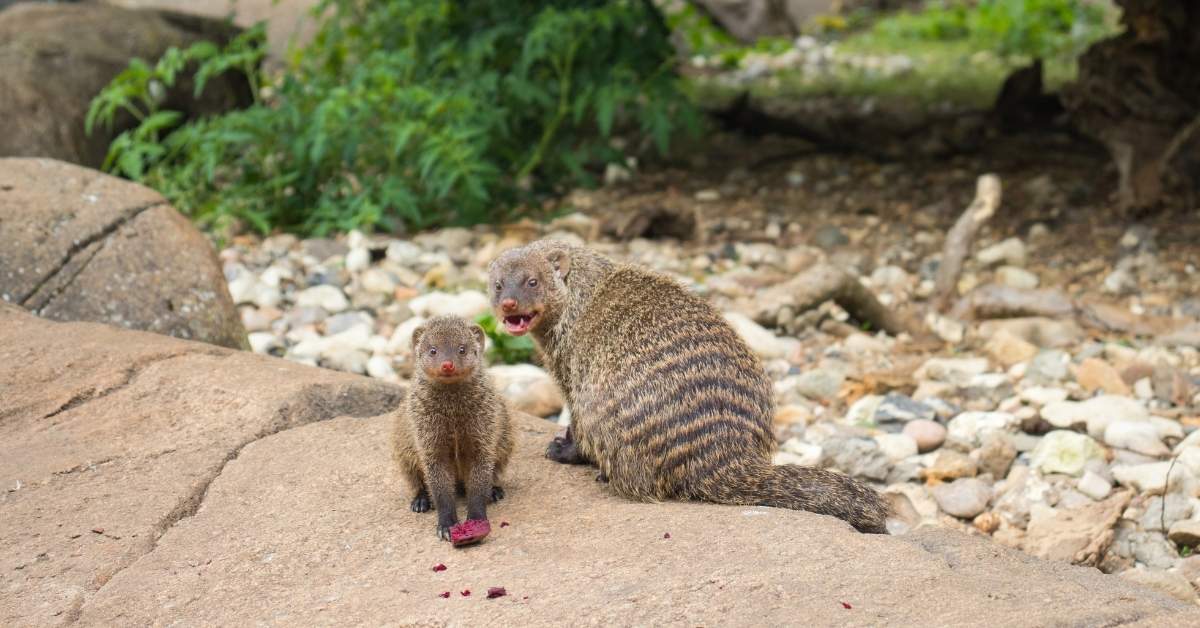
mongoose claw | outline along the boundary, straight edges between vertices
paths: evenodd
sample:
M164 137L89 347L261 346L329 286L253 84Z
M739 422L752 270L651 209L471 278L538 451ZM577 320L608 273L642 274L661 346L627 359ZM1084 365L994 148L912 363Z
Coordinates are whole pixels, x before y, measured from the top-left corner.
M602 472L596 474L595 480L596 482L607 483L609 482L609 478Z
M547 446L546 457L553 461L565 464L580 464L586 462L579 453L576 444L572 441L561 437L557 437Z
M505 492L503 488L499 486L493 486L491 491L490 500L492 502L496 502L502 500L505 496Z
M430 511L432 507L431 501L427 495L423 494L419 494L411 501L411 509L413 512L422 513Z
M444 525L440 523L437 526L437 534L439 538L444 541L450 541L451 537L450 530L457 522Z

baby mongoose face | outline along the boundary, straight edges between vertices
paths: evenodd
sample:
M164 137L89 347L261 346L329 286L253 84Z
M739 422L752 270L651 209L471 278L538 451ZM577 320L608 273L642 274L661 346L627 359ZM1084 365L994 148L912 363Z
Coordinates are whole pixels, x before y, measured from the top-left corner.
M494 261L489 268L489 281L491 285L491 303L496 318L502 321L505 332L515 336L521 336L537 328L541 321L548 297L560 289L566 266L567 251L536 251L527 246L507 251Z
M430 319L413 332L413 349L417 367L429 380L440 383L456 383L469 377L480 367L484 345L484 332L479 326L457 317L441 316Z

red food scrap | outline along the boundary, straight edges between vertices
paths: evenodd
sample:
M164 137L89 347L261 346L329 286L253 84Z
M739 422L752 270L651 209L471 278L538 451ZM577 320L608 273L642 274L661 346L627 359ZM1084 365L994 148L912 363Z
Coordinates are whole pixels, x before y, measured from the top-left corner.
M454 526L450 529L450 533L452 545L456 547L472 544L480 541L488 535L491 529L489 521L485 519L478 520L467 520Z
M439 594L439 597L444 598L449 598L451 594L450 595L450 591L446 591Z
M665 533L664 532L663 539L670 539L671 537L671 536L669 532Z
M500 525L501 528L506 527L510 525L509 522L505 521L502 521Z
M461 596L465 597L470 596L471 592L469 589L468 590L464 590L460 592Z
M446 565L440 563L436 565L431 569L435 572L439 572L447 570L447 569Z
M507 595L506 591L504 587L488 587L487 598L489 599L502 597Z
M852 608L851 604L845 602L841 602L842 605L844 609L852 609Z

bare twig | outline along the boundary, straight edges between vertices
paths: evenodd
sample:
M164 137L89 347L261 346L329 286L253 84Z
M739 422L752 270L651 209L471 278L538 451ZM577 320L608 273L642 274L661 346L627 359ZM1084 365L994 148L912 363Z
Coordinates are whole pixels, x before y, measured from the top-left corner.
M963 263L970 251L971 246L979 228L993 216L1001 201L1001 181L995 174L986 174L978 178L975 198L958 220L947 236L935 284L935 294L933 305L937 311L944 312L956 292L956 286Z

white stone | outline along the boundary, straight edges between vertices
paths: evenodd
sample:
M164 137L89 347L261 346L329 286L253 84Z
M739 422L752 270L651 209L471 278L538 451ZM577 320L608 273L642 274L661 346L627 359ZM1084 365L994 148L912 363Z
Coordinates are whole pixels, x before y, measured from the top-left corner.
M989 434L995 432L1006 432L1010 433L1016 431L1019 421L1013 414L1002 412L972 412L960 413L948 422L948 435L950 439L961 441L968 444L973 448L981 446L983 439Z
M564 403L561 393L552 377L543 369L531 364L515 364L513 365L498 365L490 368L489 372L497 388L514 409L541 417L545 417L558 413L563 407Z
M865 395L852 404L847 411L844 422L853 425L868 425L873 423L875 413L885 398L879 395Z
M408 241L397 240L389 243L385 253L387 259L403 266L410 266L415 265L420 258L423 252L420 247Z
M1162 493L1167 485L1167 473L1171 469L1170 482L1171 487L1185 486L1191 483L1192 473L1187 465L1176 464L1172 470L1170 461L1130 465L1115 465L1112 470L1114 479L1121 485L1130 487L1139 492L1149 492Z
M252 303L258 280L254 274L249 272L243 272L234 279L228 282L228 289L235 304L239 304Z
M1107 426L1104 433L1104 441L1108 446L1124 449L1149 456L1160 457L1168 455L1170 451L1161 440L1158 428L1150 422L1132 421L1116 421Z
M296 294L295 299L296 305L320 307L326 311L335 313L343 311L349 307L349 302L341 289L331 285L324 284L308 288Z
M442 315L460 316L470 321L490 310L490 303L487 297L481 292L473 290L468 290L459 293L433 292L413 298L409 303L409 307L415 315L427 318Z
M352 273L358 273L369 267L370 263L370 252L365 248L352 248L347 254L345 260L345 268Z
M391 360L384 356L377 355L372 357L367 361L366 368L367 374L372 377L389 381L397 381L398 377L391 363Z
M1136 381L1134 385L1134 393L1137 398L1145 400L1154 399L1154 394L1153 385L1151 379L1147 376Z
M1102 395L1082 402L1062 401L1048 404L1041 409L1041 417L1055 427L1066 428L1078 423L1083 423L1087 425L1088 432L1093 438L1102 439L1108 424L1120 420L1135 421L1148 420L1150 415L1142 405L1135 400L1127 397L1111 395Z
M247 338L253 352L263 354L269 353L271 349L278 348L282 346L275 334L267 332L257 332L248 334Z
M374 293L387 294L393 294L398 283L385 270L374 268L365 270L361 276L360 280L363 290Z
M388 342L387 350L392 354L405 355L410 354L412 350L411 346L413 333L416 329L426 321L425 317L415 316L406 320L397 326Z
M879 446L881 451L893 462L899 462L907 458L917 455L918 451L918 447L916 441L908 435L902 434L898 434L887 433L877 435L874 437Z
M1011 266L1002 266L996 270L996 282L1002 285L1020 289L1035 289L1039 284L1039 277L1033 273L1022 268Z
M1020 239L1011 237L993 245L984 248L976 253L975 258L983 267L989 267L1002 263L1006 263L1012 266L1023 267L1026 261L1026 247Z
M1080 476L1089 460L1104 458L1104 450L1095 440L1086 435L1067 430L1054 430L1045 435L1031 454L1031 466L1043 473L1059 473L1075 476Z
M794 463L806 466L815 466L819 464L823 455L823 451L822 446L806 442L798 438L794 437L784 442L780 447L780 451L785 452L797 457L798 461Z
M960 385L967 385L975 375L980 375L988 370L988 360L984 358L932 358L924 363L915 373L916 379L927 379Z
M1027 403L1038 406L1044 406L1053 403L1064 401L1068 398L1069 394L1065 389L1036 386L1019 391L1019 397Z
M791 338L776 337L772 332L761 326L745 315L735 312L726 312L724 316L726 320L749 346L753 352L763 358L768 359L785 358L798 345L798 341Z
M1098 474L1091 471L1085 471L1083 475L1078 482L1076 487L1078 491L1097 501L1104 499L1111 493L1112 487L1110 482Z

